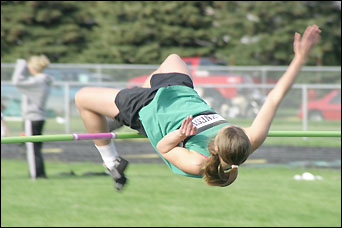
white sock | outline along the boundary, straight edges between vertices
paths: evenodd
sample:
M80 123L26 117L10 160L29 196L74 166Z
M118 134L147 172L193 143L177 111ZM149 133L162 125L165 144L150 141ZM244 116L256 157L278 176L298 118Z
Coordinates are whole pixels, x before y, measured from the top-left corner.
M106 167L110 168L113 167L114 163L114 160L119 157L119 155L117 151L113 142L112 140L108 145L100 146L95 145L98 150L100 153Z

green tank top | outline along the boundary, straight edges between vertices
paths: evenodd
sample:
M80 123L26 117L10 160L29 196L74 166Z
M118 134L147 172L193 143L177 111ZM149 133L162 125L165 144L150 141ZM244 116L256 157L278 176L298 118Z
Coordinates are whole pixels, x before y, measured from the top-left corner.
M201 113L208 112L215 113L213 109L200 97L194 89L184 86L180 86L176 85L158 89L158 90L153 100L139 111L139 118L151 143L155 150L163 160L174 173L190 177L195 177L200 178L202 177L186 173L175 166L164 158L157 150L156 146L161 139L170 132L178 129L185 118L190 115L195 116ZM210 155L208 148L208 143L217 133L223 126L230 125L223 120L222 123L213 127L207 126L208 128L189 138L185 145L185 148L196 151L204 156L209 157ZM198 124L203 123L199 117L197 120ZM213 116L206 118L210 122ZM193 122L196 120L194 117Z

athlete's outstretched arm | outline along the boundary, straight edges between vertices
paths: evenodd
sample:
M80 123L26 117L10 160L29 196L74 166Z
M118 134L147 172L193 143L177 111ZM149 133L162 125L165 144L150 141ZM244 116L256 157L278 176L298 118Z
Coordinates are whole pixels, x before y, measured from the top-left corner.
M267 97L261 109L250 127L245 128L246 133L250 139L252 148L252 152L259 147L263 143L266 138L273 119L279 105L283 99L286 94L293 84L300 71L302 66L304 65L308 55L320 38L320 33L321 31L318 26L315 25L307 27L302 37L299 33L295 33L294 38L294 44L293 46L295 55L287 70L280 79L275 86L270 92Z

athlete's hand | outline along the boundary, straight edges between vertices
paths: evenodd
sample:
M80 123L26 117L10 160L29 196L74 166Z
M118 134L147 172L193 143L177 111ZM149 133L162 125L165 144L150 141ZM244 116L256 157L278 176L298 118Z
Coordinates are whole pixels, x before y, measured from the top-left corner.
M193 125L192 121L193 117L192 116L188 116L188 117L184 119L181 125L180 129L180 133L181 135L186 137L194 135L197 133L197 127Z
M302 37L299 33L295 33L294 38L294 48L295 56L305 59L309 54L311 50L319 40L321 31L317 25L313 25L307 27Z

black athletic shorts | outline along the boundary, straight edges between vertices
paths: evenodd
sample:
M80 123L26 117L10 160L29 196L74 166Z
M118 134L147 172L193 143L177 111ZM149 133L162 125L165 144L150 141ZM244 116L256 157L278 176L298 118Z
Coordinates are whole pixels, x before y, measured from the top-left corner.
M122 89L117 95L115 99L115 103L118 108L120 112L115 118L119 122L136 130L143 135L147 136L143 127L139 119L139 112L141 108L149 104L153 99L158 89L162 87L166 87L176 85L180 85L187 86L194 89L193 83L191 79L188 75L180 73L164 73L162 74L154 74L151 79L150 83L152 88L145 88L137 87Z

